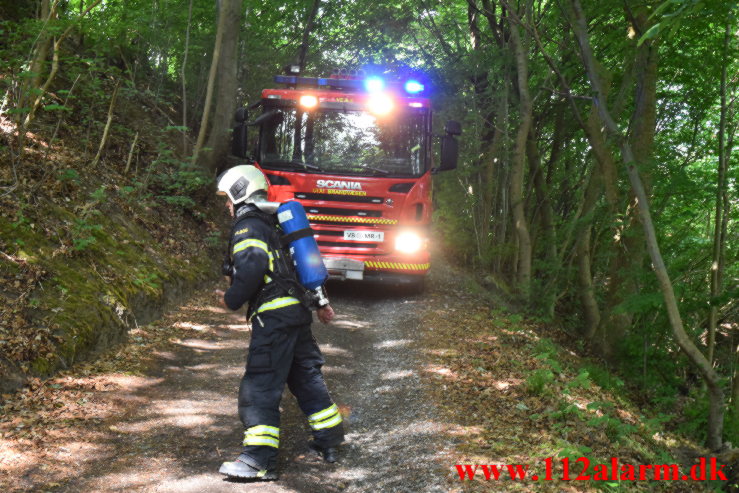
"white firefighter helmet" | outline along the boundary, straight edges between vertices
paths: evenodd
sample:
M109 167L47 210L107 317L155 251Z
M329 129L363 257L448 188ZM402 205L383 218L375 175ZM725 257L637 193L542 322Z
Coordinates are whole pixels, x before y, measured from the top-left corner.
M254 166L248 165L240 165L229 169L221 174L218 178L217 186L219 195L225 195L236 205L243 203L266 200L266 193L268 188L268 184L262 172Z

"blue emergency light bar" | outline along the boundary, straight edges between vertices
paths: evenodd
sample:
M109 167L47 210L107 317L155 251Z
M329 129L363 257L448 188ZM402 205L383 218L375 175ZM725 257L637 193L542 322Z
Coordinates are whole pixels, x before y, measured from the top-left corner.
M388 86L399 88L403 88L407 93L416 95L424 91L424 85L414 80L409 80L402 84L395 84L389 83L378 77L373 76L368 78L358 79L324 78L304 77L288 75L277 75L273 78L276 83L294 86L322 87L343 90L349 90L373 92L377 92Z

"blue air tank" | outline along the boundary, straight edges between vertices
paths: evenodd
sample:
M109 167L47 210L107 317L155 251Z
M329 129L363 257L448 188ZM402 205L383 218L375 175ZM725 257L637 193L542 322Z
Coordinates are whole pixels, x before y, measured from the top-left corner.
M300 283L306 288L313 289L322 286L329 275L322 259L315 239L311 233L290 242L289 247L296 269ZM296 201L288 201L280 205L277 210L278 221L286 235L310 227L303 205Z

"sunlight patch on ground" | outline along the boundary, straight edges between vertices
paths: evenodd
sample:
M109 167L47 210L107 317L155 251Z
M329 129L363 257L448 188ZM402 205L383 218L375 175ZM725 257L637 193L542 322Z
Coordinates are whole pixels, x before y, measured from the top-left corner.
M186 309L191 311L198 312L204 312L202 311L219 314L224 314L233 313L231 310L224 308L216 306L187 306Z
M351 329L357 329L369 327L369 324L366 322L355 320L350 319L344 320L338 317L332 324L339 327Z
M327 375L353 375L355 372L355 370L350 368L333 366L329 366L327 367L323 367L322 372Z
M4 116L0 115L0 129L3 133L8 134L15 133L16 128L14 123L9 119Z
M26 456L26 447L20 443L9 443L3 440L4 441L0 441L0 463L4 471L11 472L18 469L22 466L24 466L26 461L28 460Z
M76 463L80 461L89 462L93 462L102 458L114 456L115 451L115 447L109 443L97 445L89 442L72 441L61 444L56 451L58 456L69 457ZM100 439L107 442L106 438L100 435Z
M197 395L200 401L195 401L186 399L168 400L164 400L158 401L151 406L151 409L163 415L176 416L185 416L193 414L206 413L212 413L215 400L226 398L219 393L207 393L201 392ZM232 414L230 409L228 415ZM228 399L230 402L230 395Z
M230 330L245 331L251 331L251 325L247 323L242 323L240 324L220 324L213 326L220 329Z
M184 368L189 371L200 372L216 372L222 369L222 365L215 363L201 363L203 364L185 366Z
M453 349L443 348L445 349L435 349L424 351L428 354L434 355L437 356L456 356L459 354L457 350Z
M121 373L114 373L112 374L107 374L103 377L105 381L119 386L120 387L135 390L160 384L165 380L162 378L142 377L130 375L126 375ZM76 379L80 381L84 379ZM105 390L111 390L106 388Z
M158 484L156 490L157 492L200 493L213 490L216 483L222 482L221 476L216 477L206 474L191 476L184 478L168 478L164 484ZM234 491L244 490L243 491L275 491L277 490L271 489L264 490L260 485L252 485L245 483L239 488L239 484L234 482ZM281 487L279 491L293 491L291 490L282 490Z
M476 425L470 426L466 426L454 424L447 424L445 428L445 432L450 435L455 436L461 436L466 438L475 435L479 435L486 431L484 427Z
M397 380L409 377L416 374L411 370L397 370L395 371L386 372L381 375L381 380Z
M159 428L170 427L183 428L197 428L209 426L215 423L213 417L201 414L199 410L197 414L190 414L165 417L160 417L132 423L120 423L109 427L110 430L118 433L144 433L153 431Z
M218 350L226 348L226 343L214 342L204 340L200 339L186 339L177 341L180 345L191 348L197 350Z
M399 339L397 340L389 340L380 342L373 345L375 348L380 349L394 348L401 347L409 345L412 341L409 339Z
M379 394L389 394L395 392L396 388L390 385L384 385L374 389L374 393Z
M423 421L417 421L402 425L402 427L395 428L389 435L387 439L392 441L397 440L397 438L423 434L437 434L443 432L444 428L445 428L443 424L433 421L425 420Z
M176 360L177 356L173 352L169 351L155 351L151 354L153 354L157 357L164 360L171 361Z
M438 375L454 379L458 378L458 374L449 368L437 365L429 364L431 365L426 365L424 372L431 373Z
M503 380L499 380L493 383L493 386L499 390L505 390L511 387L518 386L525 382L521 379L513 378Z
M114 449L111 445L99 444L84 442L72 441L68 442L58 442L58 446L46 447L45 452L59 461L65 461L67 457L73 459L76 464L81 461L90 462L113 455ZM30 462L37 460L38 453L30 442L22 441L12 442L0 439L0 463L3 473L12 473L17 470L28 470Z
M343 468L340 470L327 475L328 482L334 482L350 480L362 480L371 477L374 472L372 470L360 467L351 467L347 468Z
M334 346L331 344L319 344L319 348L323 354L332 356L349 357L354 357L352 352L340 347Z
M178 328L190 329L198 331L203 331L208 329L208 326L199 324L197 324L190 322L177 322L173 324L173 327Z

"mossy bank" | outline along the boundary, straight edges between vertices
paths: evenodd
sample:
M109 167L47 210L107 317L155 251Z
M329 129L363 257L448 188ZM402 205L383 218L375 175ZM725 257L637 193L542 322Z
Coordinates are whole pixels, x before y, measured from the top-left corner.
M204 193L199 203L192 202L185 208L174 206L128 187L119 187L117 178L111 175L64 184L60 191L47 190L43 197L18 204L2 203L4 214L0 218L0 305L0 387L4 393L20 386L29 378L48 376L56 370L92 356L124 339L129 328L148 323L160 316L169 304L180 300L204 281L216 277L221 250L222 212ZM76 189L72 191L62 189L71 186ZM70 168L67 173L78 175Z

